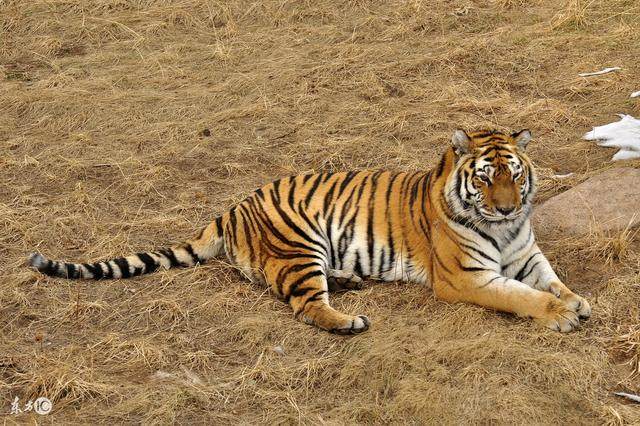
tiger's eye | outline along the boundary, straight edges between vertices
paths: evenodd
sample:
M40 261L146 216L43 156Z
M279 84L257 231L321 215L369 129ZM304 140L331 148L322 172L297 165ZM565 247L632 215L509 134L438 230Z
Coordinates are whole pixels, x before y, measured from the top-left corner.
M492 184L490 179L487 175L481 174L477 174L476 176L482 181L488 185Z

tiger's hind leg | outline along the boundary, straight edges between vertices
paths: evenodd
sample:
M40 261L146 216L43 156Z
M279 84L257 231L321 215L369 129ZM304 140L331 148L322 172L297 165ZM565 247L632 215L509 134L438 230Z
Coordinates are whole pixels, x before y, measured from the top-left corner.
M369 319L363 315L348 315L336 310L329 305L327 276L323 267L317 261L302 257L297 259L270 259L265 266L264 271L265 279L277 295L289 303L293 310L295 317L306 323L315 325L325 330L338 334L356 334L366 331L370 325Z
M362 278L351 272L333 269L328 269L327 276L329 291L334 292L340 292L352 290L359 290L363 288L363 283Z

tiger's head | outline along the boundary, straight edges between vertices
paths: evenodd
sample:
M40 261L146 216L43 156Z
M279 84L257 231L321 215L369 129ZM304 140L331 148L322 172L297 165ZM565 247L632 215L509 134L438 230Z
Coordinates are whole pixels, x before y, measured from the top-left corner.
M507 134L494 130L481 130L467 133L463 130L457 129L452 136L452 151L455 158L452 172L447 181L446 191L449 204L455 216L469 220L475 223L488 225L507 224L523 220L530 214L533 196L535 191L535 177L532 164L524 151L531 138L530 130L523 130L511 134Z

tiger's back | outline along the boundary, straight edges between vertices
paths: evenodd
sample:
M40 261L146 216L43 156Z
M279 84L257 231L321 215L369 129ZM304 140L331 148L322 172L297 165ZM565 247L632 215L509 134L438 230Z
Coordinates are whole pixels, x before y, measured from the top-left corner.
M309 174L294 176L273 182L258 190L227 213L225 231L227 253L233 262L244 267L247 274L259 279L266 260L275 255L302 253L307 251L317 256L326 269L345 271L360 277L391 281L410 277L419 282L426 282L425 266L410 253L406 242L407 212L425 206L430 173L421 172L360 171L353 172Z

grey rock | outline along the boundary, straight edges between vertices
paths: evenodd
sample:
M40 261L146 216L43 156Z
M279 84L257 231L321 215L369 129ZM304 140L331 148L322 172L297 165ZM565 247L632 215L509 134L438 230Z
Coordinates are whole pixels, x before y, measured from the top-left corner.
M553 236L571 235L576 236L585 235L595 231L614 232L623 230L629 226L633 227L640 224L640 169L628 168L614 168L592 177L575 187L548 200L535 209L532 220L535 232L540 235Z

